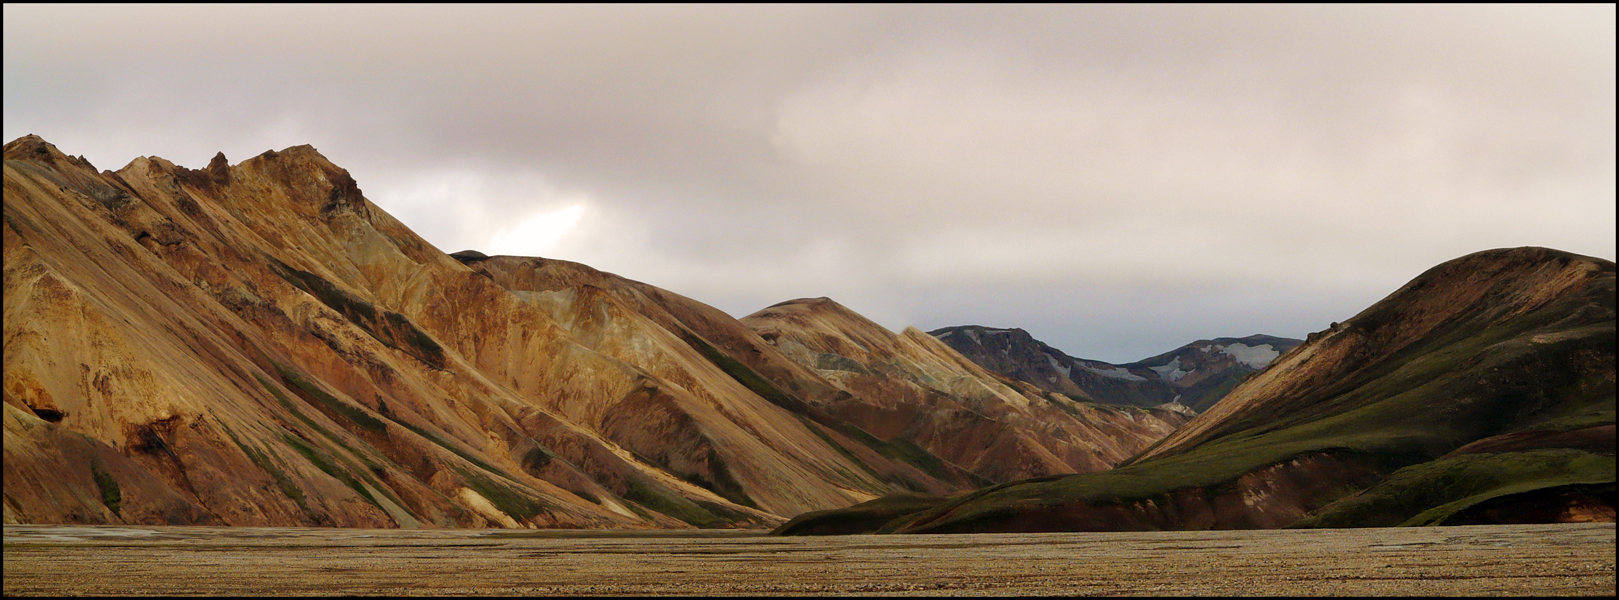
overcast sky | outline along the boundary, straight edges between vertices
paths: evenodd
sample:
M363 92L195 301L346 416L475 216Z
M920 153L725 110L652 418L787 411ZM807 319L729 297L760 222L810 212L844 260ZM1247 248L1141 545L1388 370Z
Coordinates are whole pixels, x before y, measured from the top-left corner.
M4 5L4 139L33 133L108 170L147 154L199 169L219 150L234 163L268 150L309 143L355 176L366 196L447 253L464 249L569 259L678 292L740 317L781 300L827 295L891 329L971 324L1021 328L1074 356L1127 363L1203 338L1261 333L1299 338L1357 313L1434 264L1479 250L1532 244L1615 259L1615 6L459 6L78 6Z

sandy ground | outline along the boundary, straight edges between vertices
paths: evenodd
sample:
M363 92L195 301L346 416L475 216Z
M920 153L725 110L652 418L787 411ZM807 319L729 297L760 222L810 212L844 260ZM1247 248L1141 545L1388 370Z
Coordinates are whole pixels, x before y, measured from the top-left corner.
M1615 525L1596 524L1292 531L1012 534L771 538L756 532L582 532L486 530L356 530L271 528L4 526L4 595L311 594L571 594L631 594L1272 595L1611 595L1615 592Z

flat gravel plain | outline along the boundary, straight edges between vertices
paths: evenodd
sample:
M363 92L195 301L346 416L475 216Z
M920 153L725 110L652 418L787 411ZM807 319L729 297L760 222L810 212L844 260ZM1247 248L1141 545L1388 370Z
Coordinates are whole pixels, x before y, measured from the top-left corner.
M1613 523L1314 530L798 537L767 537L756 531L639 532L494 530L375 530L292 528L139 527L12 525L4 526L4 595L597 595L841 595L1613 595L1615 591L1615 527Z

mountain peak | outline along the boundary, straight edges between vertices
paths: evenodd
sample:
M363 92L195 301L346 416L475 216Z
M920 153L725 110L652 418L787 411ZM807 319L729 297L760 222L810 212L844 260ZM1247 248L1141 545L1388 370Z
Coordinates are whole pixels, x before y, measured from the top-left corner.
M221 150L211 159L206 169L211 172L216 172L228 169L229 165L228 160Z
M89 167L89 163L81 157L77 158L68 155L60 151L57 147L35 134L28 134L6 144L4 148L4 159L26 161L49 164L58 161L64 161Z
M857 318L862 321L867 320L854 311L826 296L811 298L802 298L784 301L772 305L755 313L760 314L770 312L791 314L840 316Z
M1422 273L1391 294L1337 327L1315 334L1330 337L1344 331L1352 331L1373 337L1382 346L1392 349L1442 326L1451 327L1462 321L1484 324L1496 322L1533 311L1594 281L1602 274L1615 272L1615 263L1606 260L1542 247L1527 246L1480 251L1442 263ZM1416 314L1421 318L1397 319L1402 314Z
M23 159L28 155L44 154L55 149L54 145L50 144L38 135L30 133L7 143L4 148L6 160L18 160Z

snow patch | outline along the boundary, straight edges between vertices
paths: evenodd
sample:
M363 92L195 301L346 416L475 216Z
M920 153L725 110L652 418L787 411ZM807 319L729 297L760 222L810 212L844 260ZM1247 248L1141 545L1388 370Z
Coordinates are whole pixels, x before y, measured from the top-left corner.
M1132 381L1145 381L1146 378L1136 375L1121 367L1115 366L1109 369L1099 369L1085 364L1081 364L1081 368L1104 377Z
M1070 377L1071 367L1060 364L1051 354L1045 354L1048 361L1053 368L1061 372L1064 377Z
M1255 369L1263 368L1279 356L1280 352L1273 348L1271 344L1267 344L1251 347L1241 343L1235 343L1225 347L1223 351L1239 362Z
M1190 372L1181 369L1179 357L1175 357L1172 361L1164 365L1148 368L1158 373L1161 379L1171 382L1178 381Z

